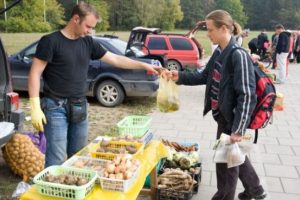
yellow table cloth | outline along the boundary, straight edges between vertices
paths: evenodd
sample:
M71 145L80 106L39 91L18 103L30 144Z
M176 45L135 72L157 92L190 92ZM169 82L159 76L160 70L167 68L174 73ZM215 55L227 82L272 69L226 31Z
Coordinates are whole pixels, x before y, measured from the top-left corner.
M145 148L144 151L139 154L135 158L140 159L141 165L138 177L131 188L125 193L121 192L117 192L106 190L102 190L100 186L96 184L93 190L84 200L97 200L101 199L106 200L135 200L142 189L147 176L160 160L162 158L166 157L168 153L164 145L159 141L152 140ZM20 197L20 200L41 200L45 199L50 200L57 200L62 198L46 196L39 194L37 191L36 185L34 185ZM83 149L79 154L82 155L88 151L89 145Z

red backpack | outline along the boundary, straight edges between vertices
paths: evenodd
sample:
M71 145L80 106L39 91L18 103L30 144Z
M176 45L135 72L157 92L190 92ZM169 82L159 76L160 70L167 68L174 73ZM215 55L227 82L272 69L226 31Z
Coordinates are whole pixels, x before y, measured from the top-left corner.
M254 66L254 70L256 82L256 89L257 103L253 112L251 116L251 120L249 125L248 128L251 129L255 129L255 134L254 143L258 142L257 141L258 135L258 129L266 127L270 122L273 112L273 110L276 98L276 92L275 87L272 81L258 66L258 65L252 62ZM237 49L240 49L244 51L249 55L244 48L238 47L233 49L232 49L230 53L229 52L228 60L232 67L232 56L233 52ZM233 68L229 66L230 72L230 74L233 74Z

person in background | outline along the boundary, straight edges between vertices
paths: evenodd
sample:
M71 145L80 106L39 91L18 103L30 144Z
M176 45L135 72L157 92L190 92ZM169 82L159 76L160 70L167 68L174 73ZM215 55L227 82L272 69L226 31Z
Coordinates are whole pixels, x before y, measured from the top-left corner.
M233 52L230 61L227 60L233 48L238 48L239 46L233 36L234 27L234 23L229 13L223 10L215 10L208 14L204 22L207 28L207 35L213 44L218 46L209 60L204 70L200 72L168 71L166 70L161 73L163 77L174 81L178 84L187 85L206 85L204 112L204 116L211 110L214 120L218 123L217 134L217 140L222 133L229 135L232 143L240 142L250 122L251 116L256 104L256 83L253 63L248 53L241 49L238 49ZM245 162L237 167L228 168L227 163L216 163L217 187L217 191L211 200L234 200L237 183L239 178L246 190L238 195L239 200L264 199L267 195L261 185L256 172L247 156ZM232 65L226 65L227 61L232 63ZM233 77L230 72L230 67L233 72Z
M299 34L297 31L293 33L295 34L294 41L294 50L293 48L294 56L294 62L296 63L300 63L300 39Z
M248 48L250 49L250 54L258 54L257 49L257 38L256 37L252 39L251 39L248 44Z
M71 18L68 23L63 29L49 34L42 37L38 44L29 75L29 95L30 99L32 124L37 130L45 132L47 142L45 160L45 167L62 164L66 158L70 157L85 146L87 143L88 129L87 110L88 104L85 96L87 87L86 83L89 64L90 59L101 59L102 61L121 68L142 69L158 74L156 67L149 64L132 60L123 56L116 55L106 50L89 35L100 19L100 17L95 8L86 2L81 2L73 8ZM44 82L43 88L44 96L40 104L39 92L41 75Z
M285 31L284 26L280 24L278 24L275 26L275 30L278 35L278 42L276 46L276 60L277 66L279 69L279 73L277 77L276 84L282 84L286 81L287 69L287 62L290 46L290 35L292 34L287 31Z
M276 47L278 42L278 38L279 36L277 32L275 32L272 36L271 53L272 51L272 62L273 60L272 65L272 69L275 69L277 65L276 62L276 53L277 55L276 51Z
M261 58L265 56L267 50L267 46L266 43L269 43L268 37L266 33L265 34L265 30L264 30L258 35L257 40L257 42L258 54Z
M234 22L234 27L233 36L235 39L238 45L239 43L239 46L242 46L243 41L243 37L242 34L243 34L241 26L238 24L240 23Z

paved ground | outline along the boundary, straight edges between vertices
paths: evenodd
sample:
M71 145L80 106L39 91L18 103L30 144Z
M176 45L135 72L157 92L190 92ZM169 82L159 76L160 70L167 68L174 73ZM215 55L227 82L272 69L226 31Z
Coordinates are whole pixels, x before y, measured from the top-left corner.
M274 113L274 117L273 124L260 131L258 142L250 156L262 183L269 195L268 199L277 200L300 200L300 110L300 64L289 64L289 77L286 83L282 85L276 85L276 90L284 94L284 111ZM177 141L194 141L200 143L203 168L202 179L199 194L192 199L203 200L209 200L216 191L216 183L215 166L212 161L214 152L212 148L215 141L216 129L216 124L213 120L210 112L207 116L203 117L202 113L203 107L205 86L180 86L180 110L176 112L167 114L156 111L152 115L153 119L152 128L157 139L161 137ZM243 190L241 183L238 184L237 193ZM250 130L247 132L254 132ZM278 73L278 71L273 72Z

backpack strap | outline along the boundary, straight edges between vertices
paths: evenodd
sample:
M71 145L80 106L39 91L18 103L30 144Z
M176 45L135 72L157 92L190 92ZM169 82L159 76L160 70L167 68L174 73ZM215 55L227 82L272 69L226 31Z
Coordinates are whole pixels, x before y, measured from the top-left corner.
M254 142L252 142L256 144L257 143L258 135L258 129L255 129L255 133Z
M225 66L228 64L230 64L230 66L233 66L232 60L232 56L235 50L236 51L238 49L239 49L246 52L248 56L248 53L244 48L240 47L234 47L236 48L232 48L229 53L227 59ZM230 75L233 75L234 71L233 67L230 67L229 69Z
M236 47L234 48L230 51L227 59L227 63L225 64L230 64L230 66L233 66L232 61L232 56L235 50L236 51L237 49L241 49L241 50L246 52L246 50L244 48L240 47ZM258 135L258 129L255 129L254 143L256 144L257 143ZM234 68L233 67L229 67L229 74L232 75L233 75L234 71ZM248 56L248 51L247 54Z

